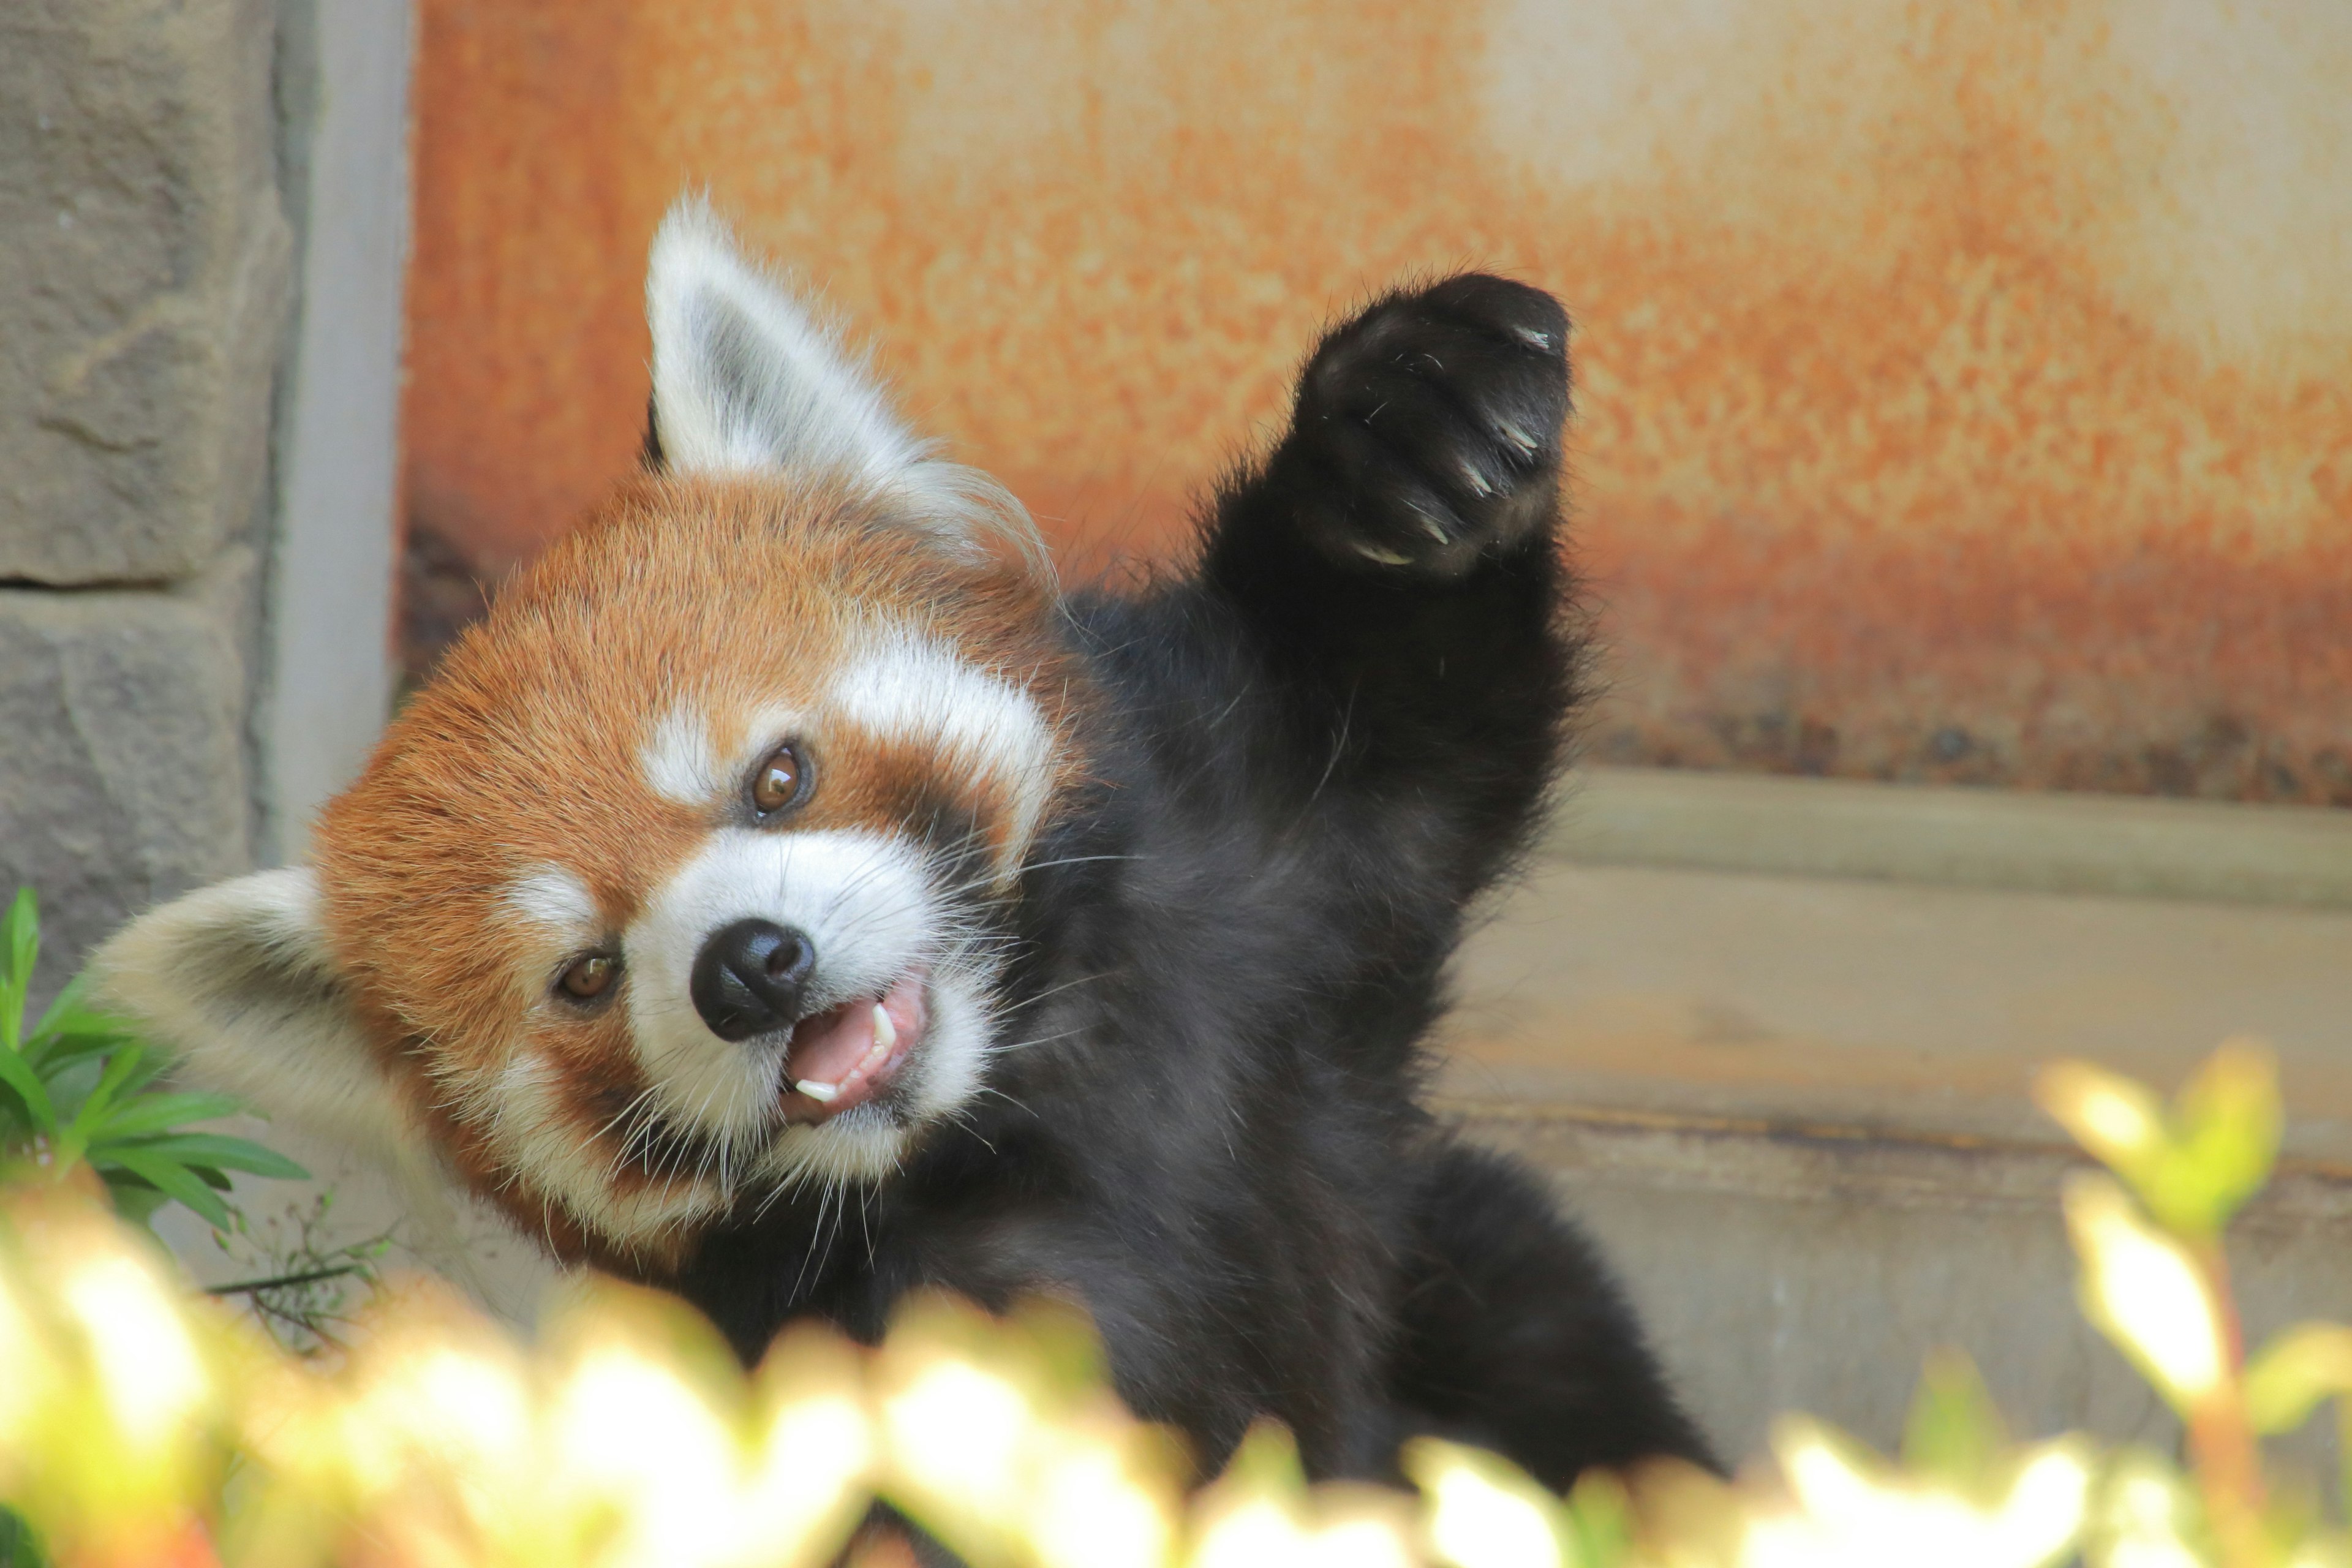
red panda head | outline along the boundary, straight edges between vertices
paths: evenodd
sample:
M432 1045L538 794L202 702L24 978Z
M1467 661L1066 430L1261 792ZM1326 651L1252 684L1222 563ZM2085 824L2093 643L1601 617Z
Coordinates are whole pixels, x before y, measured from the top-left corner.
M636 479L509 586L392 724L361 778L321 814L308 866L265 872L194 893L135 921L99 956L106 996L214 1078L268 1106L383 1146L430 1142L470 1185L565 1252L660 1267L711 1221L795 1188L884 1178L923 1129L976 1094L1000 1035L992 1003L1012 884L1057 795L1075 782L1069 705L1081 689L1055 634L1055 598L1018 506L986 479L928 456L829 335L736 254L706 210L684 205L662 227L648 279L656 424L667 471Z

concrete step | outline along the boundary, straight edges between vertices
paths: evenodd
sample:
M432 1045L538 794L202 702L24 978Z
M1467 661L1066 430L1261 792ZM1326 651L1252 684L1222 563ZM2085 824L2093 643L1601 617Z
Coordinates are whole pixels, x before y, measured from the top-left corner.
M1552 835L1556 853L1582 861L1877 879L2021 889L2352 908L2352 811L2323 807L2006 790L1659 769L1599 767L1576 773Z
M1462 998L1435 1087L1441 1108L1483 1140L1538 1163L1614 1258L1700 1416L1728 1454L1755 1453L1773 1412L1808 1409L1884 1446L1894 1441L1923 1356L1939 1343L1969 1350L2022 1431L2085 1426L2111 1437L2171 1442L2170 1420L2127 1366L2079 1320L2057 1193L2074 1155L2026 1096L2033 1064L2059 1055L2089 1057L2169 1088L2229 1033L2253 1032L2273 1042L2284 1063L2293 1158L2231 1240L2252 1331L2352 1308L2352 911L1551 860L1540 864L1468 946L1460 967ZM2315 1432L2288 1446L2303 1467L2332 1466L2328 1439Z
M2170 1449L2179 1433L2160 1401L2075 1310L2074 1262L2058 1211L2060 1182L2077 1162L2060 1150L1920 1139L1770 1131L1745 1125L1552 1108L1454 1108L1475 1138L1537 1163L1616 1265L1694 1412L1727 1456L1759 1454L1772 1416L1793 1409L1819 1414L1885 1449L1895 1445L1919 1368L1930 1349L1957 1345L1974 1358L2017 1432L2043 1435L2077 1427ZM2352 1189L2337 1179L2291 1172L2253 1205L2230 1238L2235 1286L2253 1340L2312 1316L2352 1317ZM2336 1475L2331 1436L2317 1426L2281 1445L2281 1454L2307 1477Z
M2229 1035L2252 1032L2277 1048L2293 1119L2288 1145L2297 1155L2352 1172L2352 910L2052 894L1918 883L1541 862L1467 944L1456 972L1461 1003L1447 1026L1442 1092L1459 1099L1595 1107L2046 1144L2058 1135L2026 1097L2034 1065L2058 1056L2084 1056L2169 1086Z

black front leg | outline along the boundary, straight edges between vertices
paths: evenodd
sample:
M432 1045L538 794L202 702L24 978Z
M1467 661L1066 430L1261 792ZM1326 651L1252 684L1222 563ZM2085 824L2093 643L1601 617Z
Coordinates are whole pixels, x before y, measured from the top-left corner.
M1258 475L1229 494L1220 519L1219 551L1247 550L1251 535L1291 531L1337 572L1393 583L1457 582L1549 532L1556 517L1561 436L1570 394L1566 314L1550 295L1506 279L1471 273L1412 293L1392 293L1325 337L1302 374L1288 434Z
M1665 1455L1718 1472L1722 1467L1658 1365L1621 1288L1585 1237L1556 1212L1553 1200L1529 1174L1500 1158L1457 1144L1431 1150L1402 1260L1406 1284L1390 1377L1407 1428L1435 1432L1497 1449L1554 1489L1564 1489L1590 1466L1617 1468Z
M1562 428L1570 396L1566 313L1547 293L1496 277L1468 274L1383 299L1324 338L1301 375L1289 431L1262 468L1231 482L1218 502L1204 563L1204 584L1238 611L1297 719L1334 749L1332 779L1409 786L1423 802L1468 809L1490 826L1507 828L1530 815L1558 759L1563 721L1575 697L1578 647L1566 624L1558 536Z

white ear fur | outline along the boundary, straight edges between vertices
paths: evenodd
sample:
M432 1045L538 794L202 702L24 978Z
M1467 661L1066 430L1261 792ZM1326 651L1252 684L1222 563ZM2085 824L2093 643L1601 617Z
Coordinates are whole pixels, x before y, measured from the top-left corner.
M909 503L908 524L964 548L984 552L991 539L1009 547L1034 574L1050 579L1051 565L1034 522L1017 500L987 474L942 459L898 421L879 388L832 325L792 299L768 274L741 256L726 226L698 195L675 204L655 237L646 289L653 349L654 422L665 465L684 474L793 470L839 473Z
M646 289L652 341L655 419L666 462L681 472L724 472L795 468L844 471L878 485L892 481L923 460L927 448L896 419L882 394L842 345L839 334L740 256L727 228L700 197L685 197L674 205L655 237Z
M183 1055L193 1076L269 1111L396 1161L417 1142L391 1087L372 1057L319 925L315 876L307 867L258 872L192 893L143 915L109 941L93 958L94 1004L125 1016L163 1045Z

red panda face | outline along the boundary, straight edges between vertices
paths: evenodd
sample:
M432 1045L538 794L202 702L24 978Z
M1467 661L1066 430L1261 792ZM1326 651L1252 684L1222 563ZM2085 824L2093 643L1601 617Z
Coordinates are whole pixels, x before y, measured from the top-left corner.
M670 472L638 479L509 586L393 723L362 777L322 813L311 864L207 889L144 917L100 954L109 996L221 1082L302 1119L384 1144L425 1141L472 1186L565 1252L660 1266L706 1224L801 1188L885 1181L923 1131L978 1093L1002 1035L993 1005L1015 878L1057 795L1074 782L1069 705L1084 688L1059 647L1051 578L1025 547L1027 519L983 478L929 458L822 331L733 253L706 214L685 207L663 229L649 285L657 426Z
M1065 773L1066 672L1053 638L1051 597L1025 570L976 558L840 489L741 479L644 480L511 587L394 725L366 773L321 819L315 851L327 940L387 1055L478 1188L562 1209L609 1244L649 1247L752 1198L796 1186L886 1177L913 1133L975 1093L998 1033L991 1010L1003 898Z

